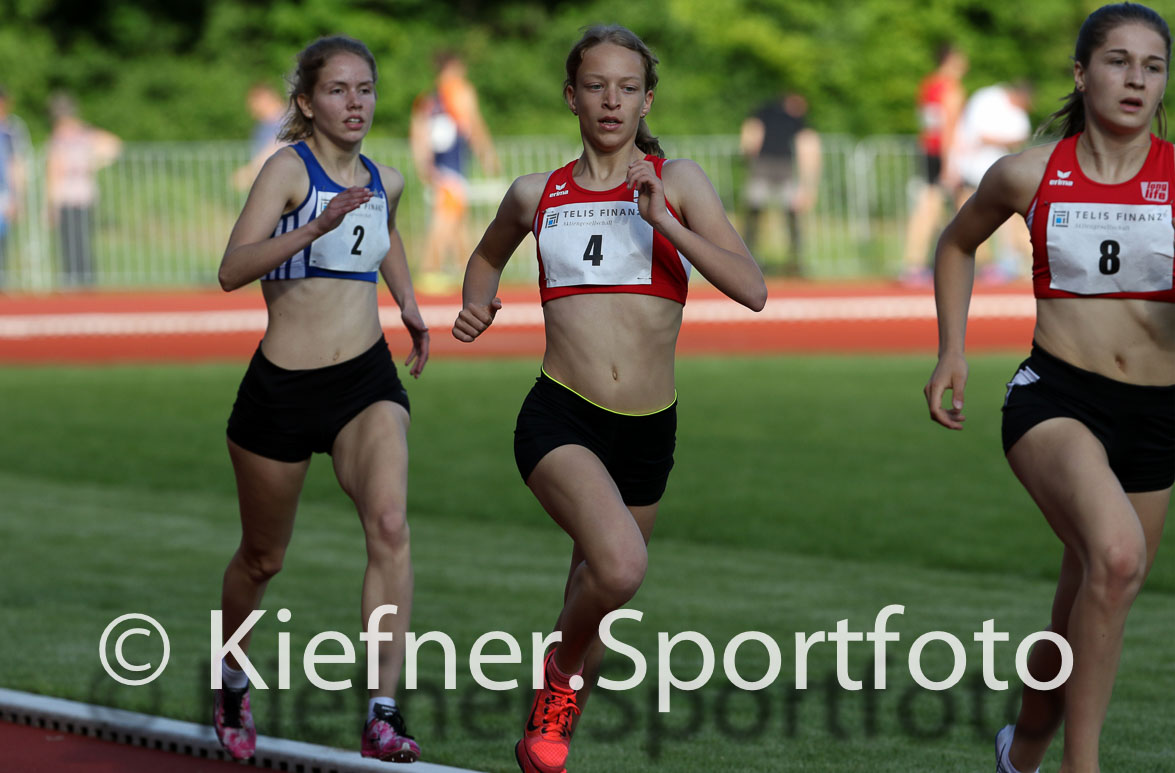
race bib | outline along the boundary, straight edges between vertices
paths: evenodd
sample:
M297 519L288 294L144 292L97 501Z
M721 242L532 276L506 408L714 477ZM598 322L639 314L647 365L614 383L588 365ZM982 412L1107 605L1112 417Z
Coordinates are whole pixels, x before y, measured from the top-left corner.
M1151 292L1172 289L1175 239L1170 205L1137 205L1086 203L1055 203L1050 206L1047 236L1051 288L1076 294L1089 295L1124 292Z
M538 243L548 287L583 285L639 285L652 283L653 227L641 218L636 202L632 200L570 204L548 208L543 214Z
M388 231L388 211L385 197L377 194L359 207L345 215L341 224L312 242L309 261L310 265L328 270L354 272L369 272L377 270L390 248L390 239ZM319 191L316 212L320 216L336 193Z

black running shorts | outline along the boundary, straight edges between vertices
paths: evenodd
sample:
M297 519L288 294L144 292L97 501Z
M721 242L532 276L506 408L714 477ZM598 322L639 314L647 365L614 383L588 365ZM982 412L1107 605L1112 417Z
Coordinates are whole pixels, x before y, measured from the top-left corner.
M521 476L525 482L544 456L559 446L576 445L585 447L600 459L615 483L626 505L641 506L658 503L663 495L674 459L676 424L676 398L670 406L651 414L635 415L616 413L594 404L542 373L522 404L515 431L515 458Z
M1008 386L1003 408L1002 436L1005 453L1031 428L1046 420L1061 417L1073 418L1083 423L1105 447L1110 466L1127 493L1163 490L1175 484L1175 386L1143 386L1124 383L1075 367L1034 345L1029 358L1022 363Z
M941 154L925 154L923 157L925 165L926 182L931 185L940 185L941 181L943 163Z
M374 402L389 400L409 409L408 395L398 377L385 339L381 337L368 351L347 361L317 369L287 370L269 362L258 345L241 384L228 423L227 436L243 448L268 458L289 462L303 461L316 452L330 452L337 434L349 421Z

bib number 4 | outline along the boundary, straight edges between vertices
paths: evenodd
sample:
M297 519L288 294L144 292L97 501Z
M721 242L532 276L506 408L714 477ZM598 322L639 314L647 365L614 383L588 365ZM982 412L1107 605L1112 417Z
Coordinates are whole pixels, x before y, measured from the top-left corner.
M653 228L640 217L630 201L603 201L592 203L590 207L580 203L551 207L545 210L537 235L538 251L546 287L647 285L652 283L654 236Z
M591 262L594 267L599 267L603 259L602 248L602 234L593 234L590 237L583 255L583 260Z

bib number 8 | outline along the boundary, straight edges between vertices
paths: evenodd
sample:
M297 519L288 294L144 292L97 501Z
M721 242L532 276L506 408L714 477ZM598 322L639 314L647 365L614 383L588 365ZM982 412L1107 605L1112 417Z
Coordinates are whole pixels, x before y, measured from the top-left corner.
M1115 240L1106 240L1101 243L1100 248L1099 271L1104 275L1112 275L1117 273L1121 267L1120 252L1120 244Z

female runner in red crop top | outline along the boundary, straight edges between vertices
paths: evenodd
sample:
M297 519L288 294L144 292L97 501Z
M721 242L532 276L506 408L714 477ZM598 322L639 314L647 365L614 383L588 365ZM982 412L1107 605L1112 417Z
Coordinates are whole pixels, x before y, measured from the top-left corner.
M515 757L523 773L563 771L573 724L595 675L602 649L596 632L601 619L634 596L647 570L646 547L672 462L675 422L674 356L690 263L725 294L756 311L765 306L766 288L760 270L728 219L708 178L696 163L686 160L662 161L659 145L642 120L653 103L657 60L641 40L624 27L593 27L573 48L567 60L566 103L579 118L584 151L577 161L559 171L522 176L514 182L466 267L462 309L453 328L454 337L470 343L488 328L501 304L495 296L503 266L528 232L537 234L546 337L542 374L523 405L515 435L516 460L523 478L548 513L575 540L564 605L556 626L563 638L547 658L543 690L539 690Z
M949 428L961 429L967 366L962 350L976 247L1013 213L1024 213L1032 234L1037 315L1033 351L1010 382L1004 406L1003 431L1007 460L1064 545L1060 578L1053 602L1050 629L1066 639L1072 651L1072 672L1063 686L1045 693L1025 686L1018 720L997 735L998 771L1036 771L1061 721L1065 723L1061 771L1098 771L1098 744L1115 678L1127 615L1154 559L1175 479L1175 294L1173 283L1175 160L1172 145L1150 134L1156 112L1163 130L1162 100L1168 77L1171 37L1164 20L1145 6L1125 3L1103 7L1089 16L1078 35L1074 66L1075 90L1053 119L1062 119L1065 139L1000 159L943 234L936 253L935 282L939 316L939 362L924 391L932 419ZM1041 641L1032 651L1028 668L1036 681L1048 683L1062 672L1062 652L1055 643ZM941 407L945 391L952 391L951 408Z

